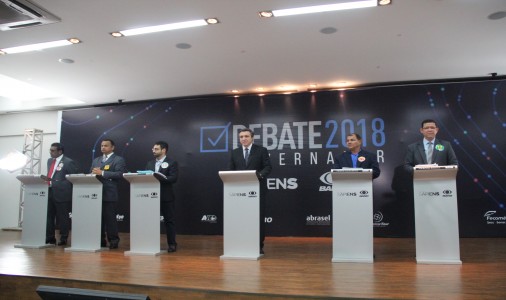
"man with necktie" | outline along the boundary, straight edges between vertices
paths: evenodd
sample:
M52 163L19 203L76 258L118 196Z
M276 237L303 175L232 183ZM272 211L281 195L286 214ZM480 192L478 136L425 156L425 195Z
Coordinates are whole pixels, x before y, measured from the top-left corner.
M101 246L105 248L106 244L105 234L107 234L107 239L109 242L109 249L117 249L119 244L118 226L116 217L117 211L116 213L118 198L118 185L123 176L123 173L127 172L125 160L114 153L115 145L114 141L110 139L105 139L101 141L101 151L103 155L94 159L91 168L91 173L97 175L97 179L101 181L103 185L102 198L102 216L101 229L102 235Z
M255 170L258 180L259 178L260 194L260 253L264 254L263 245L264 247L265 231L265 222L266 190L267 192L266 178L271 172L272 168L269 155L266 148L258 145L253 144L253 140L254 134L252 130L248 128L239 130L239 141L242 146L233 150L231 156L229 163L229 170Z
M48 171L47 178L49 186L48 193L48 208L47 215L46 238L46 244L56 244L55 231L55 224L59 224L60 234L59 246L67 245L70 227L70 215L72 207L72 183L66 179L66 174L78 174L79 168L76 162L64 154L64 146L59 143L52 143L49 150L51 158L48 159L47 163Z
M148 162L146 166L146 170L150 170L164 175L166 177L157 177L160 181L160 207L161 215L163 216L167 239L169 253L176 252L177 250L176 236L175 219L175 196L173 188L173 184L177 182L178 176L178 163L174 160L168 157L167 158L168 143L163 141L158 141L153 146L152 151L155 159Z
M350 168L354 168L373 169L373 179L377 178L380 174L380 170L376 155L373 153L362 149L362 138L359 134L355 133L351 133L346 136L346 142L348 150L344 152L338 156L334 165L335 169Z
M407 151L405 158L405 165L409 167L413 167L420 164L436 164L440 166L454 165L458 165L458 161L454 151L451 145L448 141L441 140L436 138L439 129L435 120L427 119L421 122L420 133L424 136L423 140L414 143L409 145Z

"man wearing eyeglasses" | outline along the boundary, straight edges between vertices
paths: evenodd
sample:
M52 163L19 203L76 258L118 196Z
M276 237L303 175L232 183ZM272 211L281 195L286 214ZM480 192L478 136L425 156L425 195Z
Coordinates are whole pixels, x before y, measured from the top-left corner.
M405 157L405 164L412 167L416 165L425 164L435 164L441 166L454 165L458 165L458 161L454 151L451 145L448 141L441 140L436 138L439 129L436 122L431 119L427 119L422 122L420 132L423 136L423 140L414 143L409 145L407 153Z

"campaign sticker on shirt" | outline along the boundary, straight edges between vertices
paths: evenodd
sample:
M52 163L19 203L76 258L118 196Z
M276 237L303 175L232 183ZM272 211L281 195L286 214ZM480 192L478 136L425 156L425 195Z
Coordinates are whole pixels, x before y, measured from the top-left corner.
M60 162L56 169L57 171L61 171L62 168L64 164L61 162Z
M161 164L161 168L168 168L169 164L166 162L164 162Z
M358 158L359 163L360 162L363 162L367 159L365 157L361 156L359 157Z
M109 165L105 165L104 168L104 170L109 170L110 168L110 166Z
M437 144L435 147L435 149L439 151L443 151L444 150L444 146L440 144Z

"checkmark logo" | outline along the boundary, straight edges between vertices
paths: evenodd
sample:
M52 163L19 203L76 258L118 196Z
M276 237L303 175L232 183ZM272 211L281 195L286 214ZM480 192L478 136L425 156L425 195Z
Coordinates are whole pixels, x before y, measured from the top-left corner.
M219 152L228 152L228 134L231 123L231 122L223 126L216 126L200 127L200 153Z

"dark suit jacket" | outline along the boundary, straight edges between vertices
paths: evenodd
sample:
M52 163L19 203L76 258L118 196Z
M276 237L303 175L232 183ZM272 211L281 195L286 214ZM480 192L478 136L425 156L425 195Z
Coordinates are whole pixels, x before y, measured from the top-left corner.
M93 160L90 172L93 168L98 167L102 170L105 171L103 176L96 176L102 182L103 186L103 197L102 201L107 202L113 202L118 201L118 183L121 179L123 177L123 173L127 172L125 160L121 157L113 153L106 162L102 162L102 156L98 157Z
M51 186L53 193L53 198L55 202L72 202L72 183L66 179L66 174L74 174L78 173L79 169L77 163L71 159L65 156L63 156L58 165L55 166L55 170L53 175L51 179ZM49 158L47 164L49 170L52 162L52 158Z
M358 157L356 167L366 169L373 169L373 179L379 177L380 173L379 165L375 154L361 149L359 153L358 152ZM352 168L353 164L350 151L346 151L338 156L334 165L334 169L341 169L345 167ZM360 161L362 156L364 159L361 163Z
M167 178L157 177L160 181L160 186L161 198L160 196L161 201L170 202L175 201L175 197L172 185L177 182L178 176L178 166L177 162L167 157L166 157L160 167L158 172L166 176ZM146 166L146 170L150 170L155 171L156 163L157 161L153 160L148 162Z
M248 162L247 166L244 159L244 152L242 146L233 150L231 156L229 164L229 170L257 170L257 177L261 180L265 179L271 172L272 168L269 155L267 149L264 147L253 144L252 143L249 156Z
M440 166L453 165L458 165L458 161L453 149L450 143L446 141L438 139L434 139L434 148L432 162ZM410 166L414 166L420 164L427 164L427 162L423 140L409 145L405 158L405 164Z

